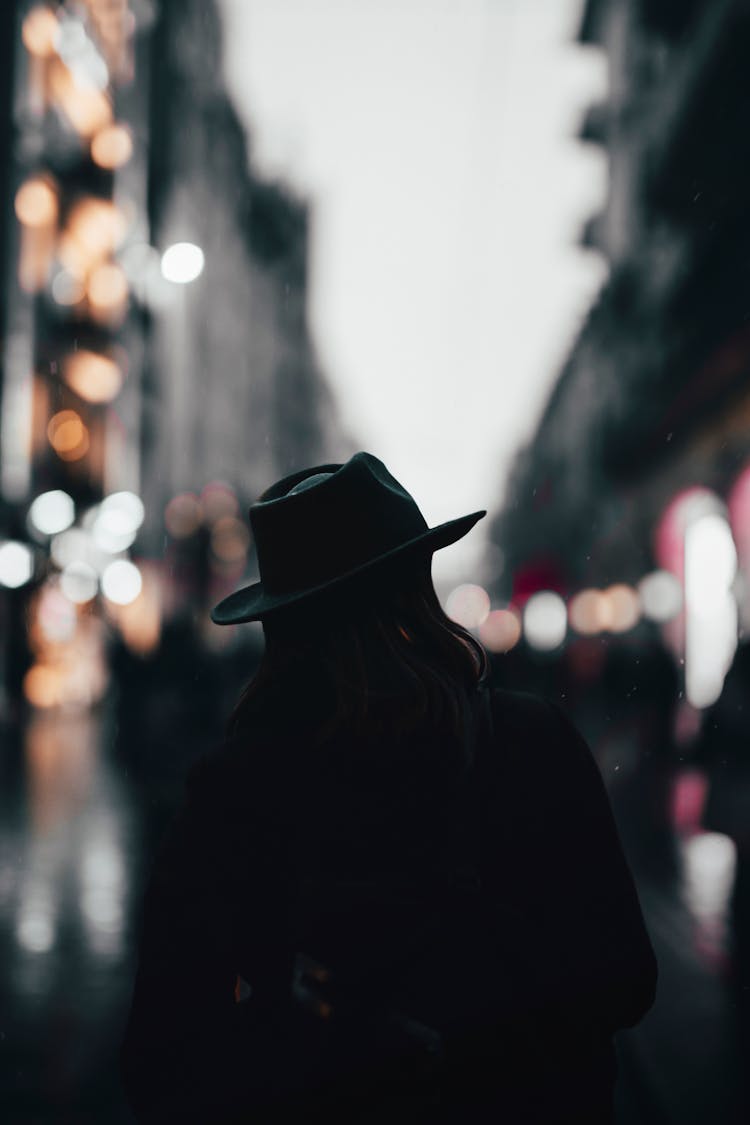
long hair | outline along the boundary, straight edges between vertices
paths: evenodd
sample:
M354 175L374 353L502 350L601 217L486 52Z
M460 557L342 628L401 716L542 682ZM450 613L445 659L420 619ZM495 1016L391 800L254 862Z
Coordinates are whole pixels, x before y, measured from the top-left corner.
M444 613L432 583L429 558L380 569L371 578L338 588L332 596L318 597L293 611L279 612L264 619L265 649L256 675L245 687L227 722L227 734L240 734L260 716L273 723L280 709L294 707L295 688L305 684L309 696L325 700L316 729L308 731L313 744L344 734L367 740L401 735L428 721L462 738L465 711L463 701L487 673L487 658L481 643Z

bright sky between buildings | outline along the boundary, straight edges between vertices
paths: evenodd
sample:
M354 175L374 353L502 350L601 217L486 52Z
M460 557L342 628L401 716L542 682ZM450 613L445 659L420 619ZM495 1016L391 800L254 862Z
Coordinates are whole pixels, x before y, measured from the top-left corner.
M600 204L607 184L604 156L575 138L582 112L606 90L605 60L597 50L575 44L581 0L239 0L221 0L225 21L225 63L230 93L252 133L253 159L262 173L289 181L311 204L310 324L323 366L340 401L345 422L364 448L380 456L413 493L431 524L501 502L506 474L519 445L528 439L577 326L606 274L602 258L575 245L582 223ZM490 579L481 569L484 522L465 540L434 558L437 583Z

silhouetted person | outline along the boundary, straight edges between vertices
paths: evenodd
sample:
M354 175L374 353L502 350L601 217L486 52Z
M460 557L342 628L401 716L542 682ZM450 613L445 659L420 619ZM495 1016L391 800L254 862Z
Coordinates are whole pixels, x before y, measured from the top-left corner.
M610 1122L616 1067L612 1033L639 1020L655 999L656 963L598 769L585 743L558 707L532 695L489 689L485 654L478 641L443 614L430 578L431 554L467 533L484 511L429 528L413 499L375 456L360 452L343 465L326 465L293 474L271 487L249 511L262 580L225 598L211 613L217 625L261 619L266 641L265 657L227 724L226 739L190 771L185 804L156 857L146 898L139 964L123 1051L125 1085L140 1122L254 1121L596 1123Z

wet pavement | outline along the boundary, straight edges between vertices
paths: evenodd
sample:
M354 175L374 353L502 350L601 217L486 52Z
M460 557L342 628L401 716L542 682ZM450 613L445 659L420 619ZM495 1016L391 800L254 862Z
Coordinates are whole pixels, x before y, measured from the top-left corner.
M22 736L4 732L0 765L0 1103L5 1125L97 1125L132 1121L119 1090L116 1067L118 1045L129 997L139 902L148 856L169 811L169 802L132 776L121 753L115 753L114 722L106 707L92 714L36 715ZM661 968L657 1002L640 1025L617 1036L621 1072L617 1100L620 1125L739 1125L750 1118L741 1108L738 1011L728 952L727 901L731 888L732 856L725 837L700 833L684 836L677 845L678 869L674 877L656 877L634 864L641 899ZM615 807L628 853L632 826L621 818L634 815L629 805L619 808Z

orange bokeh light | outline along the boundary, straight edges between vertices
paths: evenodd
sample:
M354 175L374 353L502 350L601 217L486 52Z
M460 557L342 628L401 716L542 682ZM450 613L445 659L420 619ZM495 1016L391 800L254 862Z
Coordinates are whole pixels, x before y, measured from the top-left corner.
M245 558L249 545L250 538L248 530L242 522L233 516L221 516L213 525L211 532L211 547L214 554L224 562L235 562Z
M49 58L55 53L59 26L59 21L51 8L44 6L39 6L32 9L25 18L22 25L22 41L29 53L39 58Z
M636 590L625 584L616 584L604 591L604 596L607 600L608 612L607 628L612 632L617 633L624 632L634 627L640 617L640 600Z
M583 635L589 636L597 634L606 628L608 623L608 607L606 599L601 590L592 588L583 590L572 598L569 604L568 613L570 624L576 631Z
M111 201L94 197L88 197L78 201L71 210L66 227L60 241L59 253L61 260L70 273L79 278L86 276L93 267L107 259L120 244L125 234L127 223L122 211Z
M231 486L223 481L215 480L207 483L201 490L200 498L204 508L205 518L210 521L216 520L223 516L236 516L239 510L239 501Z
M96 133L91 142L91 155L94 162L101 167L110 170L116 169L124 165L131 157L133 150L133 143L131 134L129 129L121 124L114 123L104 127Z
M63 364L63 375L66 382L81 398L93 403L110 402L118 393L123 383L123 373L118 363L111 357L84 349L80 349L66 357Z
M479 628L479 636L481 643L492 653L504 653L509 651L519 642L521 635L521 624L518 614L511 609L506 608L491 611Z
M47 433L50 443L57 454L64 460L77 460L85 454L89 446L89 435L86 427L78 414L72 410L64 410L57 413L51 418L47 428Z
M122 310L128 299L128 282L125 274L121 267L112 262L105 262L94 269L90 274L87 285L87 296L90 304L94 309L107 314Z
M106 95L92 86L79 85L68 67L60 59L55 59L49 66L49 88L52 101L57 104L73 128L81 137L88 138L111 122L112 116L112 107Z
M165 507L165 524L169 533L176 538L184 538L194 533L200 525L203 519L203 508L199 497L191 492L185 492L172 497Z
M26 673L23 680L23 687L24 695L33 706L41 708L47 708L59 705L62 700L62 679L59 672L56 668L38 663L31 666Z
M15 197L15 212L18 219L24 226L36 228L52 226L56 221L58 213L58 204L56 192L49 181L41 177L35 177L28 180L20 186Z

